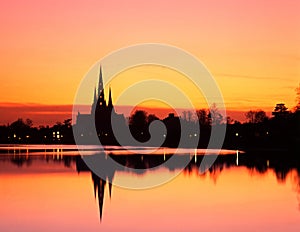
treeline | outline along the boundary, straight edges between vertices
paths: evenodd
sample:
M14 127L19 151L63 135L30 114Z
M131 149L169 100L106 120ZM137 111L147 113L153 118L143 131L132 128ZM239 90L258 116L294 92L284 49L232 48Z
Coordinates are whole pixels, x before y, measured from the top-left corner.
M32 120L28 119L24 120L21 117L12 123L6 126L0 126L0 143L5 144L61 144L73 144L74 142L72 130L71 119L67 119L63 122L58 122L54 125L50 127L51 126L45 126L33 127Z
M127 122L132 135L138 142L147 142L151 137L149 126L153 121L158 120L165 125L166 131L156 135L164 140L163 146L170 147L176 147L180 146L187 147L193 147L206 148L210 140L212 128L226 130L223 148L234 149L252 150L269 149L289 149L299 151L300 137L300 85L297 89L297 104L293 110L289 110L283 102L275 105L271 118L262 110L251 110L245 113L246 122L242 123L228 117L224 117L215 104L209 109L198 109L195 114L189 111L184 112L180 117L172 114L163 119L159 119L156 115L140 110L135 111L128 119ZM0 143L7 144L31 144L35 143L50 144L54 144L58 143L65 144L73 144L74 142L71 119L66 120L62 123L58 122L52 127L47 126L33 127L30 119L19 119L7 126L0 126ZM118 143L114 138L106 144L113 145L118 145ZM154 140L152 144L146 144L152 146L157 146L156 141L160 141L160 139Z
M159 119L156 115L140 110L135 111L128 119L128 123L132 136L137 140L141 142L147 142L151 137L149 130L149 125L156 120L160 120L166 126L166 133L161 134L164 138L163 146L172 147L177 147L181 139L185 141L180 145L186 147L193 146L196 142L200 148L207 148L211 134L211 130L213 126L219 128L226 127L226 133L223 148L238 149L285 148L290 148L297 149L297 145L300 144L300 107L290 112L285 105L280 103L276 105L270 119L263 110L253 110L249 111L244 115L247 121L243 123L233 120L228 117L225 119L215 106L211 109L198 109L194 115L188 111L179 117L173 114L163 119ZM30 119L19 119L9 125L4 126L0 126L0 143L7 144L54 144L58 143L65 144L73 144L74 142L71 119L67 119L62 123L58 122L53 126L45 126L33 127ZM150 144L154 146L157 144Z
M179 143L180 139L184 139L184 146L189 147L189 144L194 144L193 141L197 139L199 148L207 148L211 134L212 127L219 129L226 126L226 133L223 148L231 149L258 150L265 148L270 149L286 149L297 150L300 143L300 106L293 111L289 111L285 104L280 103L275 106L270 119L263 110L252 110L245 113L246 122L242 123L227 117L225 119L215 106L210 109L203 109L197 110L195 115L189 111L185 112L181 117L177 117L171 114L166 118L161 121L166 125L167 131L166 137L164 145L171 147L177 147ZM150 139L150 134L148 128L150 123L157 118L155 115L149 115L144 111L136 111L129 119L129 126L134 137L140 141L146 141ZM200 134L197 128L198 125L200 128Z
M248 150L259 150L263 148L272 149L288 149L294 151L299 151L300 137L300 108L291 111L282 103L276 105L272 113L272 117L268 118L263 110L250 111L245 114L247 122L241 124L239 123L229 124L224 145L229 146L234 141L237 146L241 149ZM235 135L237 139L232 139Z

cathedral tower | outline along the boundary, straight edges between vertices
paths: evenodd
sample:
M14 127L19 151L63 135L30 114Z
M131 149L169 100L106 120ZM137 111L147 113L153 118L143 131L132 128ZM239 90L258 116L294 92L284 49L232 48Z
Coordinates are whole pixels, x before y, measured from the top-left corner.
M99 76L98 89L99 105L102 107L106 107L106 103L104 91L103 84L102 69L101 64L100 67Z

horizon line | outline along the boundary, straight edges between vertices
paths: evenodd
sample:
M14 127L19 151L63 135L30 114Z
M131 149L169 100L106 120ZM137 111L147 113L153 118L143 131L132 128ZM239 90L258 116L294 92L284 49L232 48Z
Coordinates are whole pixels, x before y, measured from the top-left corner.
M0 102L0 110L2 113L0 117L0 125L6 125L11 123L15 121L19 118L24 118L22 119L30 118L35 126L46 125L53 125L58 122L62 122L68 118L72 118L73 104L53 104L31 103L3 102ZM127 117L135 110L145 110L149 114L155 114L158 118L163 118L167 117L169 113L174 113L175 109L179 112L179 116L181 116L183 111L194 111L194 109L188 108L176 108L172 110L172 108L162 107L141 106L121 105L116 105L115 107L117 111ZM243 122L246 120L245 115L246 112L252 110L264 110L270 117L273 108L264 109L260 107L253 107L248 109L242 108L226 108L226 114L231 118L238 121ZM79 105L85 111L80 111L81 114L90 113L91 105ZM199 107L195 110L203 109Z

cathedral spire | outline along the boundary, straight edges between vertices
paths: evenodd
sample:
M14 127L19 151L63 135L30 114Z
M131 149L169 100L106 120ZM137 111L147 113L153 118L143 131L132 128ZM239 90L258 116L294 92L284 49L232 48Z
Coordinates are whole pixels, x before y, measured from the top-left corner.
M99 78L98 89L98 97L100 97L100 96L103 91L103 81L102 72L102 68L100 64Z
M104 92L103 84L102 69L101 64L100 67L99 76L98 91L99 105L102 107L106 107L106 102Z

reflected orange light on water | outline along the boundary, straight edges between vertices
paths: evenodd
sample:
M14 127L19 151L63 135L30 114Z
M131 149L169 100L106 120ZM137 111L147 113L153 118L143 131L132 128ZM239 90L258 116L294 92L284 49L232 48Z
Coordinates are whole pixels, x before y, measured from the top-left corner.
M1 230L6 231L14 231L18 230L27 231L37 230L42 231L112 231L174 231L178 230L191 231L282 231L299 231L300 226L299 221L300 213L297 207L298 203L295 191L294 191L296 172L290 171L284 183L279 183L274 172L269 170L263 174L248 169L244 167L233 167L209 172L200 177L196 168L189 172L185 171L171 181L159 187L142 190L133 190L112 186L112 197L110 199L107 183L104 192L103 217L100 223L98 203L94 197L93 182L90 172L83 172L77 173L71 168L66 168L68 172L40 173L0 173L0 201L1 207L0 214ZM151 175L147 173L135 177L144 179L159 178L169 172L163 170ZM131 174L124 172L116 172L115 178L129 178Z
M130 211L126 212L128 218L134 217L139 219L137 221L146 223L146 219L150 218L158 224L161 231L173 231L179 228L188 231L193 231L197 228L206 231L253 231L259 228L264 228L273 231L279 228L289 231L296 231L300 227L299 220L300 215L297 209L297 200L295 196L295 192L291 191L292 188L289 176L286 185L278 185L275 175L271 170L263 176L257 173L250 174L246 168L234 168L226 170L214 181L213 174L208 174L201 179L195 172L190 175L182 174L169 183L154 189L143 191L131 191L115 188L114 193L114 199L123 196L129 196L132 200L128 203L113 201L113 205L120 207L120 204L130 208ZM154 225L149 225L154 230L158 228ZM135 221L130 225L134 226Z

